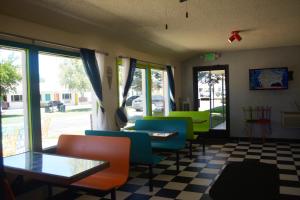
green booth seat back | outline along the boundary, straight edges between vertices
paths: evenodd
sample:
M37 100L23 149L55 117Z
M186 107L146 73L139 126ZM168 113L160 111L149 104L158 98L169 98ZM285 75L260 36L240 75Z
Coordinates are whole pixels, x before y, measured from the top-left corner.
M193 126L193 131L197 133L208 133L210 128L210 112L208 111L173 111L169 113L169 116L176 117L190 117L192 118Z
M190 117L177 117L161 116L145 116L144 119L147 120L183 120L187 122L187 135L186 139L189 140L195 140L197 137L197 135L194 135L193 128L192 118Z

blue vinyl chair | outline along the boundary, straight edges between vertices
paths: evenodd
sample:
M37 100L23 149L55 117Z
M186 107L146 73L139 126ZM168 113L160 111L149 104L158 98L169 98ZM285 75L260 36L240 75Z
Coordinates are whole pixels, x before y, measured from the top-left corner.
M175 132L178 134L177 135L166 140L152 140L151 144L152 148L162 150L171 151L175 151L176 153L176 159L177 171L179 171L179 151L185 148L186 138L188 127L187 121L185 120L136 120L135 125L135 129L136 131L143 130L155 131L170 132Z

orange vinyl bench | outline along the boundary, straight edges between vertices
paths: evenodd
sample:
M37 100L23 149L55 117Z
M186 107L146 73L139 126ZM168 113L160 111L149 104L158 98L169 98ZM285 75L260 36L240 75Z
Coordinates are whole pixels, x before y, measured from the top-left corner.
M109 168L103 170L71 184L71 186L82 189L95 190L107 192L111 192L111 198L112 200L116 199L116 189L125 184L127 181L129 173L130 147L130 138L121 137L93 136L74 135L61 135L59 138L57 148L56 150L57 154L62 155L75 157L96 160L104 160L108 161L110 165Z

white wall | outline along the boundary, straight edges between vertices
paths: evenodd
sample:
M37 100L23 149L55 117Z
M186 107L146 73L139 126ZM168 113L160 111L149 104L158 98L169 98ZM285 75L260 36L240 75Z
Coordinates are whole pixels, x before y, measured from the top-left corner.
M281 127L281 111L296 111L296 107L294 103L296 100L300 105L300 46L275 48L228 52L224 52L219 59L210 62L206 62L201 59L200 55L182 63L181 76L182 80L185 80L185 84L181 84L182 97L193 99L193 91L192 68L195 66L207 66L221 64L229 64L230 114L230 125L231 131L230 135L241 137L245 136L243 129L244 125L242 107L246 106L267 105L272 106L272 124L273 132L270 137L275 138L300 138L300 129L287 129ZM269 67L288 67L290 71L294 71L294 80L289 82L289 89L276 91L272 90L264 91L253 91L249 90L249 68L267 68Z
M109 56L106 56L105 61L105 66L111 66L113 70L112 86L110 92L104 95L104 100L106 107L107 105L106 111L114 113L117 108L118 104L117 87L116 62L116 58L121 55L149 61L157 63L170 64L175 67L175 81L178 81L180 84L180 75L179 63L173 59L169 57L161 56L154 55L130 49L123 45L102 36L98 34L94 34L88 30L83 34L73 33L38 24L4 15L0 15L0 32L12 33L34 38L68 45L73 46L92 49L101 50L109 53ZM179 84L176 88L176 97L180 96L180 89ZM4 37L0 35L0 39L16 40L16 38ZM29 41L23 40L18 40L16 41L27 42Z

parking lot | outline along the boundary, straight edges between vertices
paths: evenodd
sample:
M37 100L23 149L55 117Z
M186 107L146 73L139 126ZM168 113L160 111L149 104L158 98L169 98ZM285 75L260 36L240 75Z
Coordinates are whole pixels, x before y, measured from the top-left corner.
M66 112L59 112L45 113L45 109L41 107L41 119L43 144L43 148L55 145L57 142L58 135L62 133L83 134L85 129L90 129L91 125L90 121L91 107L90 105L79 105L77 106L66 106ZM3 110L2 115L2 125L3 143L4 155L9 155L24 151L25 149L25 135L24 118L24 113L23 109L14 109L12 110Z

